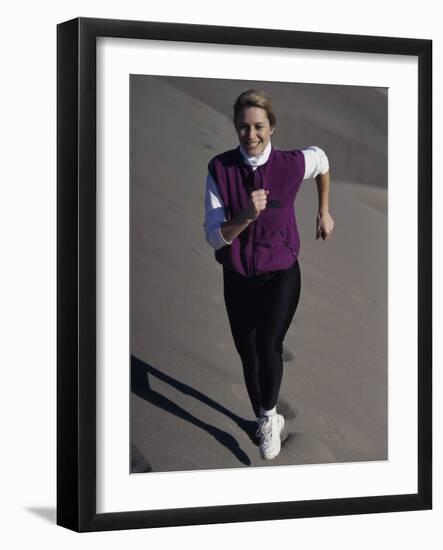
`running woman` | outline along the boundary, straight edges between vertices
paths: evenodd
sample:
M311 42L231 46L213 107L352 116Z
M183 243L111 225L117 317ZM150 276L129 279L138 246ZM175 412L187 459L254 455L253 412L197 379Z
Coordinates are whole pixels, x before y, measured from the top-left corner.
M277 413L278 398L283 376L283 342L298 305L301 284L299 262L300 239L295 218L294 201L303 179L315 178L318 191L318 211L316 219L316 239L328 240L333 230L334 222L329 212L329 162L323 150L315 146L302 150L283 151L272 147L271 139L276 127L276 119L270 98L260 90L248 90L238 97L234 105L234 123L240 146L216 156L209 162L206 186L204 227L206 239L215 251L215 258L223 267L224 299L234 343L241 360L246 388L256 417L260 454L263 459L274 459L280 452L284 417Z

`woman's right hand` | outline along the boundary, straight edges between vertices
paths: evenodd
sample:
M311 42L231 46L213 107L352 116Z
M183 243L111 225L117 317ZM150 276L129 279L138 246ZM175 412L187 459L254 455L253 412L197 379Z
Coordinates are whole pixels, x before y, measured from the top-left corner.
M266 208L267 200L267 195L269 194L269 190L260 189L258 190L252 191L249 201L249 205L247 211L247 217L252 220L256 220L262 211Z
M262 211L266 208L268 191L261 189L251 193L248 207L232 219L223 223L220 228L223 239L229 244L245 229L254 221L256 220Z

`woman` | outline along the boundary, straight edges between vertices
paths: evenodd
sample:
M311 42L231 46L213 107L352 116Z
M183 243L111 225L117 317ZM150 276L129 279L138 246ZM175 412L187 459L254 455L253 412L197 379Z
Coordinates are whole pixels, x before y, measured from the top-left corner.
M205 228L206 240L215 250L216 260L223 265L224 297L234 343L242 362L245 383L258 424L257 434L262 459L273 459L279 454L281 446L280 435L284 426L284 417L275 411L283 373L282 349L285 336L296 310L300 294L300 271L298 261L300 242L294 211L294 200L303 179L315 177L318 190L319 206L316 224L316 238L329 239L335 223L329 213L329 164L325 154L319 147L311 147L306 150L281 151L273 148L270 140L275 131L276 120L270 98L263 92L249 89L238 97L234 106L234 123L239 142L239 147L216 156L209 162L205 203Z

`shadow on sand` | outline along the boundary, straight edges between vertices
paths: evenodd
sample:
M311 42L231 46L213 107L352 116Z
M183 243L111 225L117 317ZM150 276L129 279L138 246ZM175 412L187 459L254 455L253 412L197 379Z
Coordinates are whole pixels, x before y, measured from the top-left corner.
M164 410L206 431L220 443L232 452L241 463L247 465L251 464L249 457L240 447L238 441L230 434L218 428L199 419L166 397L151 388L148 377L153 376L184 394L196 399L231 419L245 432L256 445L255 433L256 423L240 417L196 389L162 372L132 355L131 357L131 391L139 397Z

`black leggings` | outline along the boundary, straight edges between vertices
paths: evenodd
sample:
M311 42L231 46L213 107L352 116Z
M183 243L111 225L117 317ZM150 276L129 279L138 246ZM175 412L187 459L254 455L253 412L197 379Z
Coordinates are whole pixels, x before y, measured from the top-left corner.
M261 407L267 410L271 409L276 405L283 374L283 364L282 357L283 341L295 313L299 301L301 281L299 265L297 261L288 269L246 278L225 268L223 272L224 280L224 298L234 342L242 362L245 382L255 415L259 416Z

